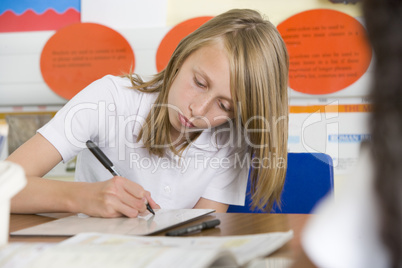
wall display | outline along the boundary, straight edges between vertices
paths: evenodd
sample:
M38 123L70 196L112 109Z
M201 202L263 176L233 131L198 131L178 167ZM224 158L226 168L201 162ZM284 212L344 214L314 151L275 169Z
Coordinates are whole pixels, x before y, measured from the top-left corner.
M286 19L298 13L309 10L318 9L331 9L339 11L353 17L357 17L361 16L361 5L344 5L334 4L327 0L288 0L284 1L272 0L218 0L220 1L212 0L193 1L183 0L168 0L168 6L167 25L173 25L192 18L205 15L214 15L219 14L233 8L248 8L258 10L264 14L274 25L277 25Z
M149 28L160 27L166 26L167 7L166 9L168 0L154 0L150 1L138 0L81 0L81 22L88 22L101 24L109 27L115 29Z
M70 24L80 22L80 0L42 0L38 1L20 0L0 0L0 32L42 31L45 30L56 30Z
M289 85L291 89L302 93L315 95L328 94L334 93L342 90L354 83L367 71L372 57L371 48L368 43L366 37L366 32L361 23L354 18L338 11L321 9L317 9L300 13L293 16L280 23L277 27L281 34L286 44L290 56Z
M361 22L357 19L342 12L326 9L313 9L296 14L281 22L277 27L283 37L289 52L290 62L289 79L290 97L289 135L288 146L291 152L322 152L331 156L334 164L334 171L336 178L343 177L351 172L359 156L360 145L362 141L370 139L368 124L371 107L366 98L369 91L369 83L372 70L372 50L366 38L366 32Z
M180 23L172 28L164 37L161 42L158 48L156 56L156 67L158 72L162 71L166 66L169 60L175 49L179 43L183 38L191 33L204 23L213 17L208 16L203 17L199 17L191 19L185 21Z
M66 99L70 99L77 93L92 82L108 74L119 75L135 68L135 60L134 53L130 45L122 35L110 28L98 24L90 23L78 23L66 27L56 32L47 42L42 51L40 62L40 66L43 78L47 85L56 93Z
M289 125L289 132L288 147L290 152L320 152L325 153L331 156L333 160L335 175L345 175L350 173L358 160L361 142L371 139L368 125L369 115L373 107L363 99L355 98L336 99L327 99L325 104L316 99L303 100L303 101L292 100L290 108Z

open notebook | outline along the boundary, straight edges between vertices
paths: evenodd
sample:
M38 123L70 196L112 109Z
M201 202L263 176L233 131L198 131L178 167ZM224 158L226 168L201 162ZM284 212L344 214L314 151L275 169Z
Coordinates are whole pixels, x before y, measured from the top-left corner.
M256 267L252 265L263 257L267 256L283 246L293 237L293 231L277 232L252 235L245 235L221 237L171 237L129 236L93 233L82 233L53 246L29 244L30 249L24 244L14 248L13 254L5 252L3 260L0 258L0 265L10 263L13 258L20 263L20 267L40 268L53 267L65 268L94 267L100 268L107 267L145 267L149 268L170 267L180 268L229 267ZM25 261L30 256L29 262ZM22 265L24 262L27 266ZM2 253L0 249L0 257Z
M162 209L158 210L155 210L155 215L149 214L145 217L131 218L102 218L90 217L86 215L80 214L63 218L28 228L17 231L11 233L11 235L34 236L72 236L80 233L89 232L95 232L107 234L142 235L148 235L171 228L214 212L212 209L177 209L173 210Z

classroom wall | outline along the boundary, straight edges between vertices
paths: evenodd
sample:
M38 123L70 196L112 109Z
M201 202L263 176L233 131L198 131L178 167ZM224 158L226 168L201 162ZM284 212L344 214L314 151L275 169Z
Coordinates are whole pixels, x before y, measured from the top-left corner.
M288 0L284 1L266 0L211 0L197 1L175 0L142 1L134 0L62 0L55 4L49 0L36 1L33 5L29 0L20 1L5 0L0 3L0 159L4 159L7 154L6 136L8 131L5 116L11 114L54 114L67 100L46 83L41 67L41 57L45 46L53 36L66 26L79 22L93 22L109 27L118 33L127 41L135 56L135 67L134 71L146 77L157 72L156 58L158 49L165 36L177 25L187 20L203 16L213 16L232 8L255 8L264 14L278 27L284 22L302 12L320 9L326 9L338 11L362 23L360 4L334 4L327 0ZM309 89L297 90L290 87L290 110L289 151L325 152L333 156L336 178L340 182L351 170L358 158L358 152L361 141L369 138L367 123L370 106L367 96L372 68L371 59L365 69L352 83L330 92L320 89L312 94ZM10 27L10 21L15 21L30 12L32 16L25 18L28 22L31 17L32 23L25 23L21 26ZM62 166L55 174L64 175L66 167ZM347 27L349 22L343 21ZM53 23L43 23L47 20ZM306 26L311 22L305 21ZM336 81L343 80L337 77ZM42 19L42 24L37 22ZM338 59L332 56L332 60Z

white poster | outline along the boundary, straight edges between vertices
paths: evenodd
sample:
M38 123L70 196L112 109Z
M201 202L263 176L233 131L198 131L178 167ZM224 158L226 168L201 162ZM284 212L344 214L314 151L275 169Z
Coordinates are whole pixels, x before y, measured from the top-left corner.
M116 29L135 28L139 28L162 27L166 26L167 10L167 0L153 0L149 1L133 0L116 0L112 1L108 0L81 0L81 22L90 22L97 23Z

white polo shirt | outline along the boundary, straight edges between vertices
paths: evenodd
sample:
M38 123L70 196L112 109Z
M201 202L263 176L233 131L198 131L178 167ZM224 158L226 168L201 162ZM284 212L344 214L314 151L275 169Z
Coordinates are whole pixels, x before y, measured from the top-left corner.
M164 209L193 208L200 197L223 203L239 205L244 205L250 157L246 146L237 146L239 136L240 141L244 141L242 133L238 134L226 124L214 129L203 132L196 141L185 150L181 159L168 149L163 157L151 155L141 142L137 142L138 134L156 99L158 93L145 93L131 89L131 82L126 78L117 77L108 75L94 82L79 93L62 108L48 124L38 130L60 153L65 162L78 155L75 177L76 181L94 182L109 180L112 176L92 154L85 146L85 142L90 139L96 143L114 164L123 176L139 184L151 193L152 198Z

